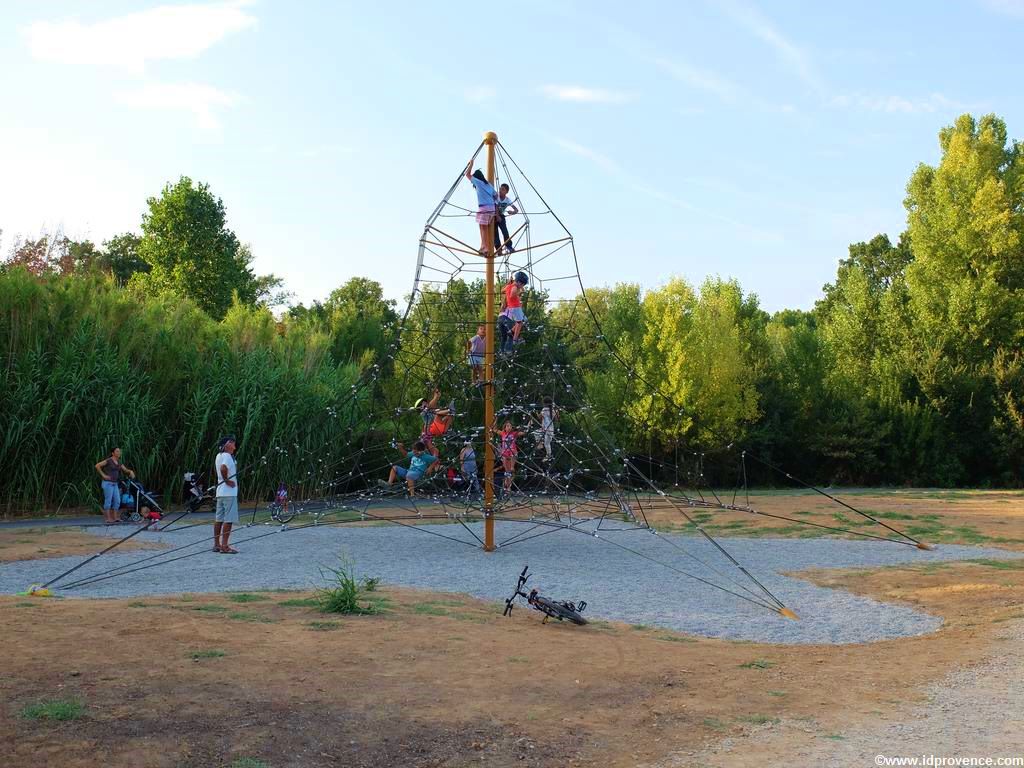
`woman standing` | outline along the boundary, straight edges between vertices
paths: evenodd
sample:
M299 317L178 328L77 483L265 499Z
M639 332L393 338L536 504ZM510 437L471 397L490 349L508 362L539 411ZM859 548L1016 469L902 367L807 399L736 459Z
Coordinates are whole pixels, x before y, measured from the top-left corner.
M102 479L104 525L112 525L118 523L118 511L120 507L120 491L118 483L122 471L134 479L135 475L134 471L123 465L120 460L122 450L118 447L114 447L109 457L97 463L94 467Z

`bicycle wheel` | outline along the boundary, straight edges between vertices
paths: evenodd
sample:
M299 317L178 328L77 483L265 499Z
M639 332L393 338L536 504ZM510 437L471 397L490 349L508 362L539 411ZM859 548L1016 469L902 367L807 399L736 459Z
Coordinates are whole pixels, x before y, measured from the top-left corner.
M292 520L295 516L294 506L290 505L284 508L279 508L275 514L274 519L282 524L286 524Z
M277 502L273 502L268 505L268 510L273 521L282 524L288 523L295 515L290 506L287 508L282 508Z
M587 624L587 620L578 612L574 611L559 603L544 597L538 596L532 601L540 610L549 616L561 620L566 619L577 625L583 625Z

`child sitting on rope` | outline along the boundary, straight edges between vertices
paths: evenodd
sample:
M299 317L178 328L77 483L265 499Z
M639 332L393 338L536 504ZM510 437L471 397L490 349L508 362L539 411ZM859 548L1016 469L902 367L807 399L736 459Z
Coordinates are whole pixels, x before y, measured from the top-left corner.
M443 436L452 424L454 411L454 401L452 401L446 409L436 409L440 396L440 390L435 388L432 397L429 401L424 398L417 400L414 407L420 410L423 423L420 441L424 443L425 447L435 458L439 456L439 451L433 444L434 438Z
M484 384L483 375L483 369L485 352L486 328L484 324L478 325L476 334L467 341L467 361L471 368L472 385L477 386Z
M415 495L414 490L415 484L431 473L436 466L437 457L426 451L427 447L422 441L418 441L412 445L410 462L408 468L393 464L387 481L380 480L379 484L386 487L393 485L400 478L405 481L410 496ZM405 448L402 443L396 443L397 450L402 454L403 458L409 457L410 453Z
M515 253L507 227L506 216L513 215L519 211L513 204L513 200L508 195L510 189L508 184L500 184L499 193L495 201L496 217L494 231L494 240L495 254L500 254L503 248L509 253ZM499 238L499 228L504 239Z
M502 353L511 352L513 345L520 343L520 335L526 320L525 314L522 308L521 294L524 286L528 284L528 278L526 274L520 271L515 274L504 287L501 311L499 317L499 332L503 331L501 318L505 316L512 324L511 333L503 336L502 347ZM508 334L507 321L504 330Z
M495 190L479 169L472 171L472 158L465 170L465 176L470 182L476 191L478 203L478 210L476 214L476 220L479 226L481 239L479 251L480 255L486 255L489 249L488 240L490 233L490 229L495 217L495 201L497 196Z

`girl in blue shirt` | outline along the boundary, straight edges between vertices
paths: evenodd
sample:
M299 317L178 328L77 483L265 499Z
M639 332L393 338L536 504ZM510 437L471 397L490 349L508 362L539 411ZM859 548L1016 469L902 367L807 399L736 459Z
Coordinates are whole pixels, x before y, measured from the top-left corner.
M487 180L480 170L472 171L472 159L465 169L465 176L470 182L476 191L478 203L478 210L476 214L476 220L480 229L481 242L479 253L484 256L488 251L489 243L492 239L491 234L491 228L495 215L495 202L497 195L495 189Z

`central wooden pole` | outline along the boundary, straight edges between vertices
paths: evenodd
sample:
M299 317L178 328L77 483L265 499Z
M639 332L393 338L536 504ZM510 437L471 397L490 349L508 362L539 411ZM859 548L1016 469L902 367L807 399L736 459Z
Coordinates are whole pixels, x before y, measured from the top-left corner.
M485 399L484 504L485 527L484 550L491 551L495 550L494 535L494 501L495 497L494 478L495 459L494 452L494 350L495 320L495 267L494 234L496 222L493 218L488 233L485 256L486 266L485 310L485 321L487 329L485 340L484 391ZM496 181L495 154L495 146L498 138L494 132L487 132L484 137L487 155L487 179L493 187Z

